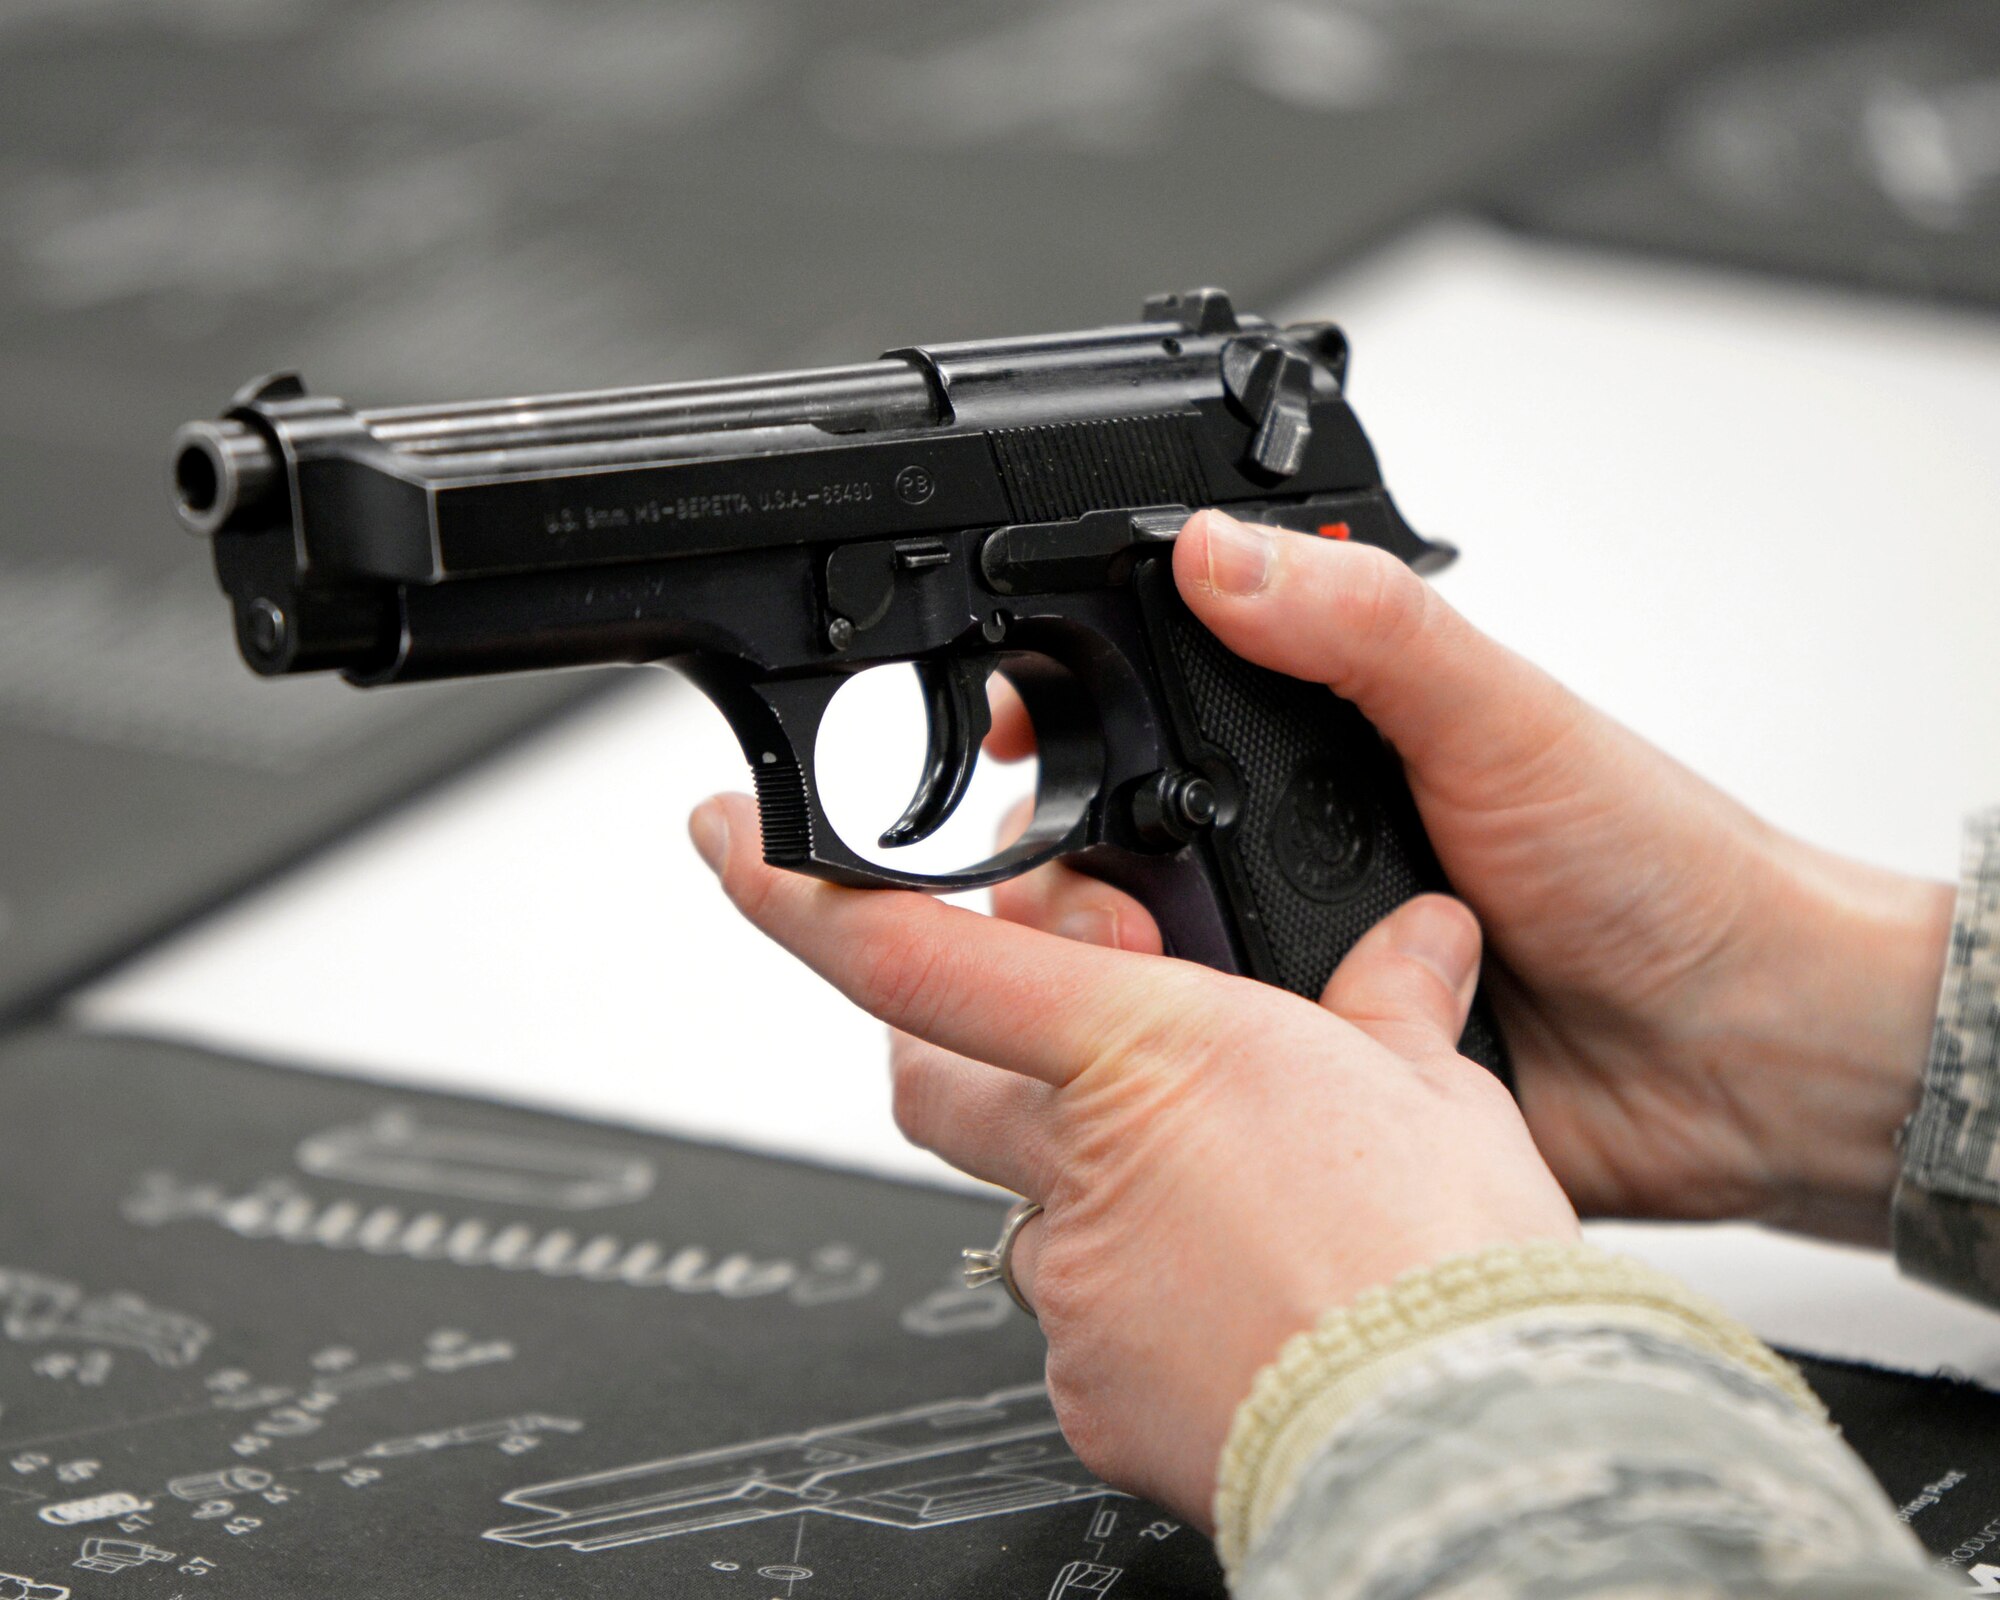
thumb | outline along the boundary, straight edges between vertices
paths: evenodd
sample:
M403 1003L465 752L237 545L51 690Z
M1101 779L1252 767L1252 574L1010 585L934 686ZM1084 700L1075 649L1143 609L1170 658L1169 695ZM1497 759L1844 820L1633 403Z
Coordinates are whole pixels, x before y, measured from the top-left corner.
M1401 1055L1414 1056L1456 1051L1476 987L1481 949L1480 927L1470 910L1453 898L1436 894L1420 896L1403 904L1360 939L1332 973L1321 1004Z
M1377 548L1247 525L1212 509L1190 517L1172 553L1177 586L1193 613L1234 652L1274 671L1326 685L1359 708L1401 755L1422 786L1484 806L1512 801L1507 778L1548 769L1542 760L1561 737L1588 717L1588 707L1544 673L1474 628L1401 561Z

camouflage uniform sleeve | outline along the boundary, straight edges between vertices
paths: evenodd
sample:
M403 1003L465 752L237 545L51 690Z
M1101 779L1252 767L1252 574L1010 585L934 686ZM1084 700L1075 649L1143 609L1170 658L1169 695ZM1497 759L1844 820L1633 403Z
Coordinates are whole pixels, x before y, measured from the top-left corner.
M1963 1295L2000 1306L2000 808L1971 817L1966 825L1962 872L1944 978L1920 1102L1904 1134L1903 1160L1892 1209L1895 1256L1903 1272Z
M1235 1421L1217 1495L1218 1541L1237 1600L1778 1600L1934 1600L1957 1589L1926 1567L1920 1546L1794 1372L1732 1321L1661 1275L1571 1246L1447 1265L1457 1284L1421 1274L1332 1315L1266 1370Z

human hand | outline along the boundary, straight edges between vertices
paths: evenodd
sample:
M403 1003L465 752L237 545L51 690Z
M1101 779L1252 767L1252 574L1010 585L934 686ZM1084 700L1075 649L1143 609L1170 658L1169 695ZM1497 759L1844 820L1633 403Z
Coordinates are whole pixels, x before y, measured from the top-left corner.
M1454 1051L1478 974L1479 929L1463 907L1440 895L1413 900L1368 934L1335 972L1323 1004L1162 956L1149 918L1091 921L1098 907L1035 900L1046 878L1014 893L1015 920L988 917L911 893L847 889L764 865L752 804L731 796L696 811L693 835L732 899L753 923L898 1032L895 1113L906 1134L962 1169L1045 1204L1016 1242L1014 1272L1049 1338L1048 1385L1065 1435L1090 1469L1208 1528L1216 1467L1234 1410L1287 1338L1362 1291L1445 1257L1502 1243L1575 1237L1576 1220L1499 1081ZM1072 910L1091 944L1058 937L1045 926Z
M1176 580L1190 608L1230 647L1261 666L1328 685L1361 709L1399 752L1426 827L1450 880L1482 921L1493 958L1490 983L1529 1125L1556 1175L1585 1214L1759 1219L1870 1243L1886 1238L1896 1129L1915 1104L1950 923L1950 890L1852 864L1788 838L1471 626L1404 564L1375 549L1247 528L1220 513L1192 517L1173 552ZM1059 866L997 892L1000 913L1146 923L1136 901ZM989 748L1004 758L1033 748L1019 702L1002 695Z

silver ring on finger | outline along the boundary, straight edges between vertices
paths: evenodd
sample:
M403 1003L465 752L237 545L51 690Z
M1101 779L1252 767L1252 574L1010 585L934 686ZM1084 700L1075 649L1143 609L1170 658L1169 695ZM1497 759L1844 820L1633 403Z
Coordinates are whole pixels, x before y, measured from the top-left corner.
M1014 1245L1021 1231L1029 1221L1043 1212L1042 1203L1022 1199L1009 1209L996 1244L989 1249L968 1248L962 1251L962 1276L967 1288L976 1289L998 1281L1017 1306L1034 1320L1039 1321L1037 1313L1021 1292L1014 1275L1012 1258Z

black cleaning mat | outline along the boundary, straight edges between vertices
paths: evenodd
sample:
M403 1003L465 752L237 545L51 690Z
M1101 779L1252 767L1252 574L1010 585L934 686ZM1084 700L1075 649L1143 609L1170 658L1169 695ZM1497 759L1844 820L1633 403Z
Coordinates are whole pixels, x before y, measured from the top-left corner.
M968 1197L463 1100L283 1071L151 1042L30 1033L0 1052L6 1203L0 1207L0 1574L85 1597L114 1592L131 1600L431 1600L653 1595L741 1600L1220 1597L1221 1582L1207 1541L1158 1510L1105 1489L1076 1461L1056 1430L1041 1381L1043 1340L1001 1292L956 1287L957 1252L996 1235L1000 1207Z
M1598 114L1693 43L1737 25L1742 0L1663 0L1604 9L1593 0L1425 0L1393 7L1325 0L1028 0L947 8L909 0L342 0L18 0L0 7L0 1013L35 1000L472 755L578 692L576 681L408 689L364 699L330 684L266 689L238 668L202 551L169 518L162 456L174 425L216 411L252 373L296 365L316 389L373 404L681 378L867 358L890 344L1099 324L1132 316L1147 291L1218 280L1252 306L1427 207L1467 193L1523 148Z
M1057 1599L1221 1596L1208 1543L1162 1511L1104 1489L1057 1434L1041 1383L1043 1340L1002 1294L956 1286L957 1251L995 1235L1000 1208L980 1199L473 1101L273 1068L152 1041L34 1031L0 1049L0 1125L7 1200L0 1208L0 1600L117 1593L153 1600L455 1600L455 1596L711 1596L718 1600L875 1600L892 1595ZM1932 1552L1968 1571L2000 1553L2000 1396L1972 1385L1803 1358L1805 1373Z
M1808 32L1721 60L1660 96L1620 135L1580 144L1571 159L1549 162L1500 210L1526 227L1600 243L1682 255L1927 297L2000 304L2000 7L1987 0L1933 0L1895 6L1831 4Z
M1940 1565L1973 1578L1972 1592L2000 1592L2000 1393L1954 1375L1916 1376L1856 1363L1829 1360L1789 1353L1853 1446L1895 1502L1900 1515Z

